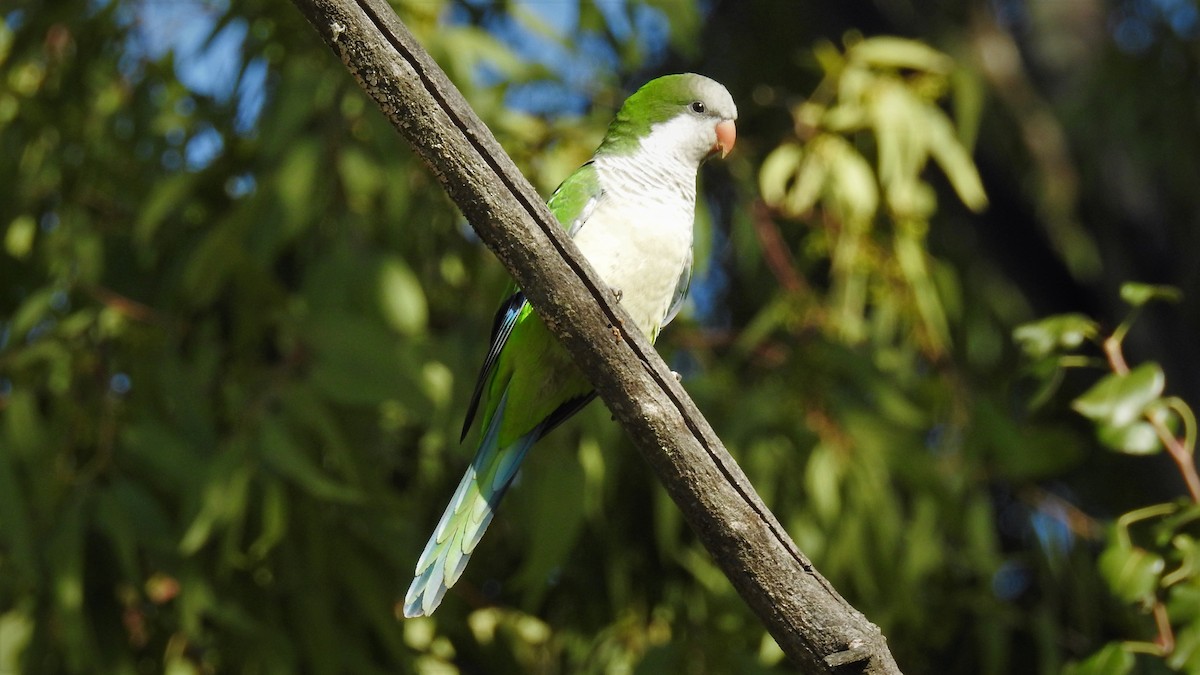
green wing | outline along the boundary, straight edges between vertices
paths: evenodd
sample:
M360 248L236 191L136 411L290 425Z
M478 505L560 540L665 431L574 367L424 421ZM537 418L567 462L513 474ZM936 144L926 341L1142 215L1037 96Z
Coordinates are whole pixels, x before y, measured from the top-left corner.
M448 588L458 580L530 447L545 433L586 405L594 396L589 384L571 365L570 360L514 285L495 316L489 350L484 360L463 429L464 437L484 396L483 432L474 460L466 472L419 559L412 584L405 596L404 611L406 616L428 615L438 606ZM548 201L552 212L572 236L584 226L602 197L594 167L589 163L570 176ZM511 339L514 349L505 350Z
M586 223L604 197L604 192L601 188L597 169L590 160L574 172L557 188L548 200L547 205L569 236L574 237ZM513 283L506 289L503 301L494 318L489 347L480 370L461 430L460 441L464 439L474 419L490 377L515 325L532 311L522 291ZM551 427L570 416L566 414L555 421Z

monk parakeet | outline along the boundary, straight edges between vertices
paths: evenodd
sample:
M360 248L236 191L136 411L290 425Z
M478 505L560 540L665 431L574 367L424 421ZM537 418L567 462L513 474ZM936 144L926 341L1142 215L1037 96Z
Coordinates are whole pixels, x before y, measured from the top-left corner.
M714 154L726 155L734 146L737 108L723 85L697 74L675 74L651 80L625 101L592 158L569 176L548 200L549 208L639 327L652 341L678 311L690 280L697 175L700 164ZM516 287L495 315L490 343L463 427L464 439L477 410L481 410L482 436L473 459L416 565L415 577L405 597L404 613L408 618L432 613L462 573L529 448L548 431L585 406L596 393Z

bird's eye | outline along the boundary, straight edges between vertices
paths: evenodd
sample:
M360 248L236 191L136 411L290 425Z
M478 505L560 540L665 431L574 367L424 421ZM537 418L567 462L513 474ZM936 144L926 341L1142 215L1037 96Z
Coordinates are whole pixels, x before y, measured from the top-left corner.
M702 114L706 112L706 108L705 104L701 101L697 100L692 102L689 107L694 112L698 114Z

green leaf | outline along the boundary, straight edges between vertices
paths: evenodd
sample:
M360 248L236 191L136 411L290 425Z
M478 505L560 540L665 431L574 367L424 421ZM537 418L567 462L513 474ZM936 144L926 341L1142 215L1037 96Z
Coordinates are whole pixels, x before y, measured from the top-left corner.
M1200 623L1192 622L1179 627L1175 634L1175 647L1166 658L1166 664L1177 671L1184 673L1195 673L1200 672ZM1172 616L1173 622L1176 617Z
M818 201L827 182L828 170L823 157L819 152L812 152L799 164L795 181L788 193L785 205L787 212L794 216L800 216L809 212Z
M17 259L26 258L32 249L37 229L36 222L33 217L26 213L15 218L9 225L4 238L4 247L10 256Z
M392 256L383 260L380 266L378 280L379 298L383 317L393 329L404 335L416 335L424 331L427 322L428 312L425 295L419 280L409 267L398 257Z
M1167 602L1168 613L1173 622L1186 622L1200 624L1196 619L1200 619L1200 579L1194 575L1195 569L1192 569L1193 575L1184 582L1171 587Z
M823 147L829 174L828 194L833 200L839 214L849 227L864 229L876 214L879 200L879 191L874 172L869 162L850 143L839 137L829 136L828 141Z
M810 503L818 518L825 523L833 523L842 509L840 489L841 481L836 454L826 447L818 447L811 453L805 472L805 484Z
M1154 427L1148 422L1135 421L1131 424L1123 426L1114 426L1101 423L1097 428L1097 437L1105 446L1123 453L1133 455L1145 455L1156 454L1162 450L1162 446Z
M46 287L29 294L11 316L9 328L13 336L22 337L52 311L51 305L55 292L53 288Z
M759 171L759 185L762 198L770 206L779 207L784 201L789 191L789 184L793 183L801 161L804 155L802 147L794 143L785 143L774 149L764 160Z
M892 192L902 196L905 192L894 187L918 183L920 174L928 155L928 113L931 108L902 83L888 78L879 83L871 100L869 114L875 134L878 151L878 175L880 183L887 189L892 208L904 207L901 197L892 197Z
M1074 409L1087 418L1110 427L1125 427L1130 425L1142 415L1150 404L1161 396L1165 385L1165 377L1159 364L1151 362L1142 365L1125 374L1109 374L1072 403Z
M282 229L290 234L300 231L313 215L312 206L314 192L322 158L320 146L316 140L307 139L294 145L275 176L279 199L283 210Z
M949 324L941 301L941 297L926 264L927 254L920 241L914 237L898 235L894 241L895 257L900 269L908 283L916 303L918 313L926 329L928 338L933 349L940 353L950 342L950 333Z
M978 172L970 154L960 141L951 121L939 108L929 104L931 111L926 117L926 122L929 129L929 152L944 172L961 201L972 211L979 212L986 208L988 201Z
M283 540L288 528L288 506L287 495L281 482L277 480L266 480L263 485L263 493L261 507L261 528L258 536L249 547L249 553L259 559L264 559L276 545Z
M33 618L27 613L19 609L13 609L0 616L0 673L16 673L21 672L21 656L34 633L35 625Z
M1176 287L1164 285L1154 285L1137 282L1126 282L1121 286L1120 293L1122 300L1134 307L1140 307L1155 299L1169 302L1179 302L1182 298L1182 292Z
M1081 314L1066 314L1053 316L1018 326L1013 333L1013 338L1028 356L1034 358L1044 357L1062 349L1074 349L1085 341L1098 336L1098 327L1095 321Z
M218 526L238 521L245 515L245 507L254 469L240 459L238 453L227 452L208 468L209 474L204 484L199 510L188 526L178 545L179 551L185 555L193 555L209 542Z
M1148 605L1154 600L1160 576L1165 566L1165 560L1160 555L1142 548L1112 544L1102 553L1099 560L1099 569L1109 586L1117 597L1127 602Z
M1114 642L1108 644L1090 657L1084 661L1068 664L1064 670L1064 675L1126 675L1132 672L1135 665L1135 658L1133 654L1125 650L1121 643Z
M888 36L882 36L863 40L848 50L849 58L877 68L910 69L934 73L948 74L953 68L954 62L950 57L918 41Z
M1167 587L1184 583L1197 581L1197 575L1200 570L1200 542L1188 534L1180 533L1171 538L1171 545L1175 552L1171 558L1177 562L1177 566L1169 573L1163 576L1163 586Z

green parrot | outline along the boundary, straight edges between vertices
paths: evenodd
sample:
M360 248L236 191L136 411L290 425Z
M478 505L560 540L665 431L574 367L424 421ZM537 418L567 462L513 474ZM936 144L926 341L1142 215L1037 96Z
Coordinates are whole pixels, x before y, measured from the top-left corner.
M625 101L592 158L569 176L549 198L548 207L638 326L652 341L677 312L690 282L698 166L715 153L724 157L735 144L737 109L728 91L716 81L696 74L673 74L649 81ZM482 436L473 459L420 557L403 605L405 617L431 614L461 575L530 447L546 433L585 406L596 396L591 386L516 287L495 315L491 340L463 426L463 439L481 403Z

